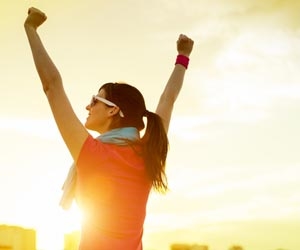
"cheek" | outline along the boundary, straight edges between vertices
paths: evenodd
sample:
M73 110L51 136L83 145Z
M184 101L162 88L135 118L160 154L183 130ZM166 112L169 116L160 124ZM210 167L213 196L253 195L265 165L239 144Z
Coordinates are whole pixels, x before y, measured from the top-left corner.
M86 119L86 124L88 124L88 125L96 123L98 119L98 117L94 112L90 111L89 114Z
M92 110L91 114L88 118L88 122L94 125L94 126L98 126L102 124L106 119L105 114L105 110L101 109L94 109L96 110Z

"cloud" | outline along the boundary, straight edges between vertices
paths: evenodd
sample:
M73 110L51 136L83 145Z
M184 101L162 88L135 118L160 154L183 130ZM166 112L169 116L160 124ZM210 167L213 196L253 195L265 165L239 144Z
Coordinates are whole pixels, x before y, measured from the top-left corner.
M240 2L231 1L231 9L225 8L218 15L227 16L222 19L205 19L209 24L207 29L210 33L205 32L200 23L193 33L203 34L198 50L200 50L199 59L196 58L197 68L193 68L193 57L192 57L190 70L187 77L188 81L192 83L192 87L187 88L185 95L190 97L189 101L194 104L193 113L215 115L234 121L255 121L265 119L268 115L268 111L280 98L299 98L299 92L300 75L298 71L300 64L300 55L299 30L289 29L289 23L283 22L277 20L279 13L284 20L290 18L289 14L295 6L300 4L295 1L274 1L268 1L268 4L255 1L246 1ZM259 18L262 22L258 24L255 15L260 14ZM283 7L283 14L280 13Z
M290 97L289 91L284 98L280 92L280 97L276 97L276 92L271 102L273 104L263 107L261 112L259 107L255 108L251 114L248 109L242 108L240 112L234 113L226 112L223 110L213 113L208 111L205 113L200 111L191 115L174 115L170 128L170 153L168 159L168 165L171 168L181 169L186 166L204 169L217 169L221 166L234 166L238 168L245 166L251 167L254 171L261 168L271 171L273 167L299 164L299 150L300 146L299 119L300 108L299 98ZM256 110L262 114L257 117ZM243 117L238 116L244 111Z

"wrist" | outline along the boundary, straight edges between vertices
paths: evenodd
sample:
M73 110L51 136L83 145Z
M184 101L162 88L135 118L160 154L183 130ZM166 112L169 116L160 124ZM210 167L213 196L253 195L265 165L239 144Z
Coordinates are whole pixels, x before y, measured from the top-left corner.
M175 65L179 64L183 66L187 69L189 64L189 57L186 55L182 54L178 54L176 58Z
M185 52L187 53L183 52L178 52L178 55L182 55L188 57L189 59L190 54L190 53Z
M32 30L36 31L37 28L32 25L33 24L27 23L25 21L24 26L25 30Z

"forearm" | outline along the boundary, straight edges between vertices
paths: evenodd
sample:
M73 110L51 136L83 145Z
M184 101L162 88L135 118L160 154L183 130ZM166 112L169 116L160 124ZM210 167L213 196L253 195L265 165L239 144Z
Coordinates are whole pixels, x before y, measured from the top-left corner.
M160 98L161 100L164 99L169 102L173 104L176 100L179 94L182 87L186 70L187 69L183 66L179 64L176 64L171 74L163 92Z
M47 52L43 45L41 40L35 28L25 25L25 29L28 39L32 53L35 65L44 89L45 93L46 93L51 89L54 87L61 87L61 82L62 82L60 74Z
M177 98L182 87L185 73L186 69L185 67L179 64L176 64L171 74L163 92L160 97L156 112L162 119L166 132L168 132L171 116L174 104Z

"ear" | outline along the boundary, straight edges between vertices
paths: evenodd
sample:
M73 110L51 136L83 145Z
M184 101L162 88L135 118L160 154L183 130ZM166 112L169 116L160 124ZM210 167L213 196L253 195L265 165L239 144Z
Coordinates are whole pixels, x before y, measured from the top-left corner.
M115 106L114 107L110 107L109 114L109 116L114 116L118 114L120 110L120 108Z

